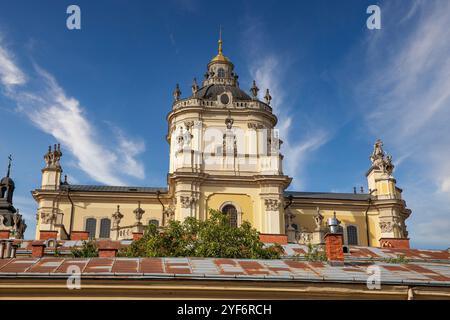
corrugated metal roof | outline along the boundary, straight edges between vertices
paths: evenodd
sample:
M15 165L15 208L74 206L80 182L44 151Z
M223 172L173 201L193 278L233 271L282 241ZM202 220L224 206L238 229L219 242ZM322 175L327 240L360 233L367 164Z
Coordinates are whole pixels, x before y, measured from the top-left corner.
M133 192L150 193L154 193L158 191L162 192L166 192L169 190L165 187L140 187L116 186L94 185L61 185L61 190L68 190L70 187L70 191L94 192Z
M285 191L283 196L287 197L291 195L295 198L318 199L326 199L347 200L367 200L370 198L369 194L342 193L315 192L305 192L289 191Z
M434 250L412 249L379 248L375 247L347 246L350 250L348 254L345 254L345 259L349 261L358 261L362 262L370 260L384 260L390 258L398 258L399 256L403 256L407 259L419 262L435 262L448 263L450 266L450 252L446 250ZM284 258L292 258L294 257L301 258L308 252L308 248L306 245L296 244L287 244L282 246L285 253ZM58 246L57 250L59 254L70 254L72 249L82 246L83 241L79 240L58 240ZM33 240L15 240L15 243L19 245L16 253L19 255L29 254ZM112 242L117 242L119 247L125 247L131 244L132 240L123 240L119 241L109 241ZM54 248L48 247L44 250L50 254L54 251Z
M450 287L450 265L446 264L442 265L426 263L393 264L377 262L373 263L347 263L343 266L331 266L327 263L287 260L255 260L233 259L199 258L95 258L85 259L44 257L40 259L26 258L6 259L0 260L0 278L22 277L33 278L59 278L71 275L68 271L69 266L75 265L80 267L81 276L87 278L131 278L135 279L168 278L191 278L207 280L243 280L278 281L331 282L366 283L368 276L368 267L374 265L379 267L381 284L389 284L441 286Z

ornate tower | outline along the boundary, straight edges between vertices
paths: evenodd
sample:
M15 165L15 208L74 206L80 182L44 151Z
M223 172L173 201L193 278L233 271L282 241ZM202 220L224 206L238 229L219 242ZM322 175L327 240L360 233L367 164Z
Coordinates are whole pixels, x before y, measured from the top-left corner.
M42 180L41 189L46 190L57 190L61 183L61 179L62 169L60 164L60 160L62 153L60 148L60 144L55 144L53 150L50 145L47 152L44 156L44 158L46 165L42 170Z
M239 87L238 76L235 72L233 63L223 54L223 40L219 38L217 55L207 64L207 69L200 89L195 78L192 85L192 96L182 99L178 84L174 92L174 101L171 112L167 116L169 128L168 139L170 150L169 186L175 200L173 204L176 220L192 216L202 219L206 218L209 209L215 209L231 215L230 219L237 225L248 219L260 232L279 234L284 232L283 191L290 183L291 179L282 173L282 156L279 151L280 142L275 126L278 118L272 113L270 102L272 98L267 89L264 103L258 99L258 88L254 82L248 94Z
M0 180L0 230L9 230L14 237L18 239L22 239L27 226L18 209L13 206L13 196L15 187L15 183L10 176L11 174L11 166L12 158L13 157L9 156L9 161L6 176Z
M383 149L383 142L378 139L374 145L374 149L370 158L372 164L366 175L368 180L368 184L369 190L374 199L374 203L378 209L379 227L381 236L380 241L380 246L389 246L388 243L394 246L394 241L407 243L408 239L408 233L406 227L405 221L411 213L411 210L407 209L405 202L402 198L402 190L396 186L396 180L393 176L394 167L391 156L386 154ZM409 244L395 244L396 247L400 246L409 246Z
M62 155L60 144L55 144L53 147L49 146L47 153L44 155L45 167L41 170L42 174L42 179L41 190L56 195L59 191L61 183L61 179L62 169L60 164L60 160ZM38 235L43 231L54 231L57 220L58 213L60 213L58 209L58 197L43 197L38 200L39 205L37 217L36 234Z

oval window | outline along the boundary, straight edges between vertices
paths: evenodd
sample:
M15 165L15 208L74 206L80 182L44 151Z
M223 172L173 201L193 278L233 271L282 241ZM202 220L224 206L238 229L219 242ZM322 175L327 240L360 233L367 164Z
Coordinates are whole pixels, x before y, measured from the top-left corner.
M220 97L220 102L225 105L229 104L230 100L229 96L226 94L222 94Z

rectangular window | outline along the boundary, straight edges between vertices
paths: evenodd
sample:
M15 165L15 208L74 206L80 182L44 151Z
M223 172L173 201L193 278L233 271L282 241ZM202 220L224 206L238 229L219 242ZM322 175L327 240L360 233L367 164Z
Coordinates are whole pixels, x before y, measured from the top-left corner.
M89 239L93 239L95 238L96 228L96 219L92 218L88 218L86 221L86 227L85 231L89 232Z

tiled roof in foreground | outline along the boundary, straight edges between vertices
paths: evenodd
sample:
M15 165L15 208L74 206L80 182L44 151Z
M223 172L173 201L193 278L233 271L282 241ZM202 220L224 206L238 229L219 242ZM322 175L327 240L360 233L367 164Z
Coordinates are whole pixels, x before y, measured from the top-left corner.
M430 262L445 263L450 266L450 252L447 250L435 250L413 249L379 248L375 247L347 246L349 252L345 254L345 261L358 261L362 262L373 261L382 261L391 258L397 258L402 255L407 259L414 262ZM292 257L302 258L308 251L308 246L299 244L282 245L285 253L285 258L294 258ZM58 246L57 251L59 255L70 255L72 249L81 247L84 242L80 240L58 240ZM14 240L18 246L17 253L19 256L31 254L32 244L33 240ZM118 247L125 247L131 244L132 240L116 241ZM48 246L45 250L48 255L53 254L55 249Z
M376 262L367 263L359 262L347 263L343 266L332 266L325 262L313 262L289 260L255 260L233 259L203 258L62 258L58 257L24 258L6 259L0 260L0 279L11 278L53 278L57 279L69 276L68 267L75 265L80 268L82 278L97 279L173 279L222 280L283 281L353 283L366 283L368 278L367 268L374 265L379 267L381 284L424 286L439 286L450 287L450 264L418 263L399 264Z

